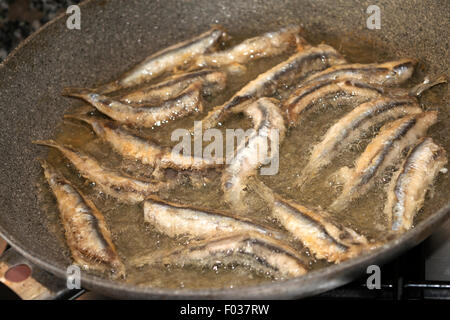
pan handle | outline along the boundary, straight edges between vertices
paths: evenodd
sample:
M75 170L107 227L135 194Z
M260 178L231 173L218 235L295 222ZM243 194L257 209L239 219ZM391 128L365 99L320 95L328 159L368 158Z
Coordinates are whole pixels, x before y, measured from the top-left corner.
M11 247L2 254L0 253L0 281L8 287L24 300L35 300L62 299L79 295L83 290L76 291L68 289L65 281L56 277L41 269L27 260Z

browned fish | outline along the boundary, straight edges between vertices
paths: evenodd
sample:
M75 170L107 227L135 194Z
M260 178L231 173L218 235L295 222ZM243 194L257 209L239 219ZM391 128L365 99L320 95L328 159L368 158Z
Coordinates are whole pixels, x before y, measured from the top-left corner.
M196 63L197 67L210 67L227 68L232 71L236 69L240 71L246 69L241 65L253 60L270 57L285 53L296 47L302 47L306 42L300 35L302 29L298 26L292 25L273 32L268 32L262 35L244 40L243 42L229 49L202 55L197 58Z
M437 112L432 111L409 115L387 124L382 127L377 135L357 160L353 169L345 167L341 169L340 173L344 183L344 187L342 193L333 203L330 207L333 210L342 210L354 199L366 193L372 186L376 177L384 170L388 164L392 164L400 156L403 149L416 143L417 140L425 135L429 127L437 121Z
M345 61L339 53L332 47L325 45L320 45L316 47L309 47L293 55L288 59L261 74L242 88L229 100L223 104L214 108L208 114L202 121L203 127L205 129L211 128L217 125L223 118L226 113L231 112L238 106L249 102L260 97L269 96L274 94L277 88L290 85L303 76L315 71L320 70L335 64L345 63Z
M68 146L63 145L52 140L44 141L39 140L32 143L52 147L57 149L75 166L82 176L91 181L105 193L124 202L137 203L141 202L149 195L159 190L168 186L168 183L157 181L153 181L141 180L123 175L119 173L101 166L98 161L87 155Z
M214 27L204 33L192 39L179 43L157 52L148 57L143 61L120 77L118 80L100 87L96 91L103 94L121 89L130 87L147 82L175 69L189 66L197 57L211 50L215 50L215 48L219 43L224 33L222 27Z
M277 231L268 227L264 227L248 219L234 215L230 212L225 212L175 203L166 201L156 196L150 196L144 203L144 214L145 220L155 227L158 231L171 237L184 236L195 239L202 239L215 237L219 234L224 236L228 234L251 231L271 236L282 239L284 237Z
M279 145L284 138L286 129L285 130L284 120L278 107L279 103L277 100L269 98L260 98L249 106L244 110L245 114L252 119L254 127L247 140L243 141L238 147L234 157L224 170L222 177L222 188L225 200L236 210L241 211L245 209L243 200L249 177L256 175L259 167L273 161L278 161L278 157ZM276 162L276 166L274 174L278 172L278 162Z
M119 124L113 121L107 120L85 115L75 114L68 114L64 117L80 120L89 124L100 138L110 144L114 150L124 157L134 159L157 168L170 168L178 170L201 170L209 168L213 168L223 166L214 159L200 158L190 156L186 156L182 154L175 154L171 148L161 146L155 141L137 135L124 128Z
M84 89L78 90L73 88L65 92L66 95L80 98L91 104L99 111L113 119L121 123L132 125L138 127L150 127L159 126L167 121L172 120L203 110L203 106L201 102L200 87L200 83L193 83L188 87L177 97L164 101L159 105L150 106L146 105L135 106L127 103L114 100L106 96L91 92Z
M214 238L192 243L182 248L172 250L156 252L147 257L141 257L132 262L138 266L146 264L160 264L182 266L189 265L208 266L237 264L249 267L258 271L271 274L280 277L295 277L303 275L307 272L307 266L302 257L293 249L284 243L273 238L254 232L247 232L233 235L225 236L218 235Z
M88 270L108 271L111 272L114 278L125 276L125 268L118 255L114 244L111 239L111 235L104 218L102 214L91 201L72 185L52 166L47 162L42 160L41 164L44 170L45 176L57 200L62 224L65 230L65 236L74 261L78 265Z
M126 95L121 98L121 101L132 104L154 104L161 103L161 101L172 99L179 95L190 85L194 83L200 83L201 87L201 91L203 95L211 95L219 92L225 89L226 85L226 75L223 71L208 69L203 69L201 70L174 75L157 84L141 88Z
M384 210L389 222L390 229L395 232L404 232L412 227L414 218L423 205L425 198L427 192L440 171L447 163L446 151L441 147L433 142L432 138L423 138L409 153L406 159L399 170L392 177L388 190L388 199Z

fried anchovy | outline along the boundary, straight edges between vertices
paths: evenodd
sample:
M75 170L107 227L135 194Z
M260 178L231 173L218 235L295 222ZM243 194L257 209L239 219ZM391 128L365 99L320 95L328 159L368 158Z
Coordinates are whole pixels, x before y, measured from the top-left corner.
M290 85L299 78L311 72L319 70L335 64L344 63L345 61L335 49L326 45L321 45L307 49L293 55L288 59L275 66L269 70L261 74L238 91L230 100L219 106L217 106L202 120L203 128L206 129L213 127L220 122L226 113L231 111L240 105L250 102L255 99L260 97L273 95L279 87Z
M104 168L94 159L79 151L74 150L72 147L63 145L52 140L44 141L33 141L33 143L52 147L57 149L74 165L83 177L93 182L105 193L124 202L137 203L144 201L145 197L167 186L167 183L156 181L145 181L122 175L117 172Z
M353 169L345 167L340 170L341 176L345 181L343 190L341 194L333 203L330 208L333 210L343 210L349 203L349 202L367 192L373 184L374 180L384 169L388 165L399 158L403 149L415 143L420 138L426 134L428 128L436 122L437 118L437 112L433 111L429 111L413 115L409 115L395 121L389 123L383 126L380 131L357 160Z
M103 93L103 94L121 89L131 87L152 80L165 73L170 72L177 68L184 67L191 64L197 57L213 49L217 46L224 32L220 27L215 27L202 34L194 38L169 47L158 52L148 57L143 61L122 76L118 80L98 88L96 91Z
M144 203L144 213L145 221L150 223L160 232L172 237L181 236L186 236L199 239L203 238L211 238L218 235L225 235L234 233L252 231L280 238L283 238L277 231L259 225L248 219L233 215L231 213L179 204L165 201L155 196L150 196Z
M236 64L244 64L250 61L262 58L271 57L285 53L296 46L300 46L307 42L300 37L301 27L297 26L289 26L274 32L269 32L262 35L244 40L243 42L227 50L206 54L199 56L196 61L196 65L199 67L219 67L236 66Z
M79 91L74 89L65 92L66 95L80 98L91 104L99 111L113 119L119 122L139 127L151 127L158 126L167 121L186 116L194 112L203 110L200 93L200 83L193 83L188 87L177 97L167 100L156 106L141 105L137 107L132 105L114 100L106 96L91 92L84 89Z
M330 214L321 209L312 209L294 201L285 199L268 187L260 180L254 178L249 185L249 188L260 196L271 210L272 216L293 236L302 242L317 259L325 259L331 262L337 263L356 256L364 250L371 250L377 248L381 243L369 242L364 236L359 234L351 228L345 227L337 222L332 220Z
M358 234L353 230L333 222L327 218L328 214L324 212L312 210L295 202L284 199L278 195L274 194L273 215L291 234L297 238L319 259L325 259L331 262L337 263L356 256L364 249L368 249L372 246L364 236Z
M425 91L436 85L447 82L444 77L440 76L432 80L426 78L424 82L417 85L408 90L401 88L390 89L385 92L390 96L373 99L360 105L353 110L341 119L327 131L319 144L314 147L309 162L303 170L301 175L297 181L297 185L303 186L310 178L314 177L321 168L329 164L336 155L341 147L354 141L365 131L375 124L391 119L395 119L408 114L416 114L421 112L417 98Z
M326 80L333 80L337 81L350 80L359 81L375 85L381 85L385 86L398 85L403 83L411 77L417 62L411 59L403 59L399 60L382 63L362 64L342 64L333 66L320 72L314 74L305 79L305 81L301 84L304 85L314 82L318 82Z
M252 119L254 125L254 129L246 141L244 141L238 146L236 154L225 170L222 176L222 187L224 194L224 198L235 210L242 210L244 191L246 187L248 178L256 175L258 169L261 165L266 164L273 160L277 155L277 150L281 141L283 140L286 131L283 118L279 109L277 100L268 98L260 98L245 109L244 113Z
M44 174L54 194L57 201L63 226L65 230L65 236L74 262L86 269L104 271L108 270L113 273L114 277L125 276L125 268L118 255L115 247L111 239L111 235L108 229L104 218L102 214L89 199L73 186L53 167L47 162L42 160L41 164L44 170Z
M226 74L222 71L207 69L197 71L189 72L172 76L157 84L142 88L139 89L128 94L121 98L122 101L132 104L140 104L171 99L177 96L191 84L198 82L201 84L201 90L203 95L210 95L224 90L226 86Z
M312 107L319 100L331 95L335 98L354 96L361 97L365 99L369 99L381 95L384 91L380 88L372 86L366 83L354 81L348 81L336 82L332 80L324 81L303 86L296 90L287 100L284 106L286 110L288 120L290 125L294 125L302 115ZM342 93L344 93L344 95L335 96Z
M400 170L392 177L388 190L388 199L384 210L388 219L391 230L395 232L404 232L412 227L414 217L422 207L427 190L431 187L433 181L447 162L446 152L443 148L434 143L431 138L424 138L410 151Z
M170 168L180 170L200 170L220 166L214 159L200 158L173 153L171 148L161 146L156 142L149 139L134 134L120 125L113 121L98 118L84 115L72 114L68 114L63 117L81 120L89 124L100 138L110 144L116 152L127 158L131 158L154 167L165 168Z
M439 76L432 80L426 78L424 82L409 89L399 88L384 88L370 83L377 81L369 80L368 82L359 79L343 80L346 77L338 77L339 80L333 79L329 79L318 81L312 81L303 85L293 92L284 104L286 111L288 120L290 125L294 125L302 114L313 106L315 102L328 96L332 95L333 99L342 98L349 96L355 96L367 99L376 97L384 94L394 98L412 99L420 96L425 91L436 85L447 82L443 76ZM346 95L335 96L343 92Z
M297 185L303 185L317 174L320 169L330 164L342 148L358 139L364 131L368 130L372 126L392 118L394 119L403 116L422 112L416 100L408 98L397 98L399 99L385 97L381 97L362 104L357 107L334 124L325 134L322 139L313 149L307 165L303 168L302 173L297 181Z
M137 259L136 265L153 264L159 264L183 266L188 265L213 266L218 264L229 265L239 264L256 270L286 277L294 277L303 275L308 271L302 257L298 255L296 251L284 243L273 238L254 232L248 232L224 237L218 237L202 241L196 242L182 248L169 251L155 252L150 257Z

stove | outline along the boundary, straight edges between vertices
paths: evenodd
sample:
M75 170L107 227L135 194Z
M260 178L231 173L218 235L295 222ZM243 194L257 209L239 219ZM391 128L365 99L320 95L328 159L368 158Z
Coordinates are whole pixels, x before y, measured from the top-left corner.
M326 292L315 297L312 299L352 300L365 299L396 300L450 300L450 220L449 220L426 240L414 248L387 264L381 267L381 280L382 284L380 289L368 289L366 283L369 274L345 286Z

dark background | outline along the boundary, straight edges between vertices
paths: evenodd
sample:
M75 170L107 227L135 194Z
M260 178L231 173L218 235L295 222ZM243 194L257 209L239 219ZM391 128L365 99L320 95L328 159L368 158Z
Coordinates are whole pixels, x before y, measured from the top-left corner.
M80 3L82 0L0 0L0 62L23 40L39 28L44 24L52 19L56 16L66 11L67 7L71 5Z

